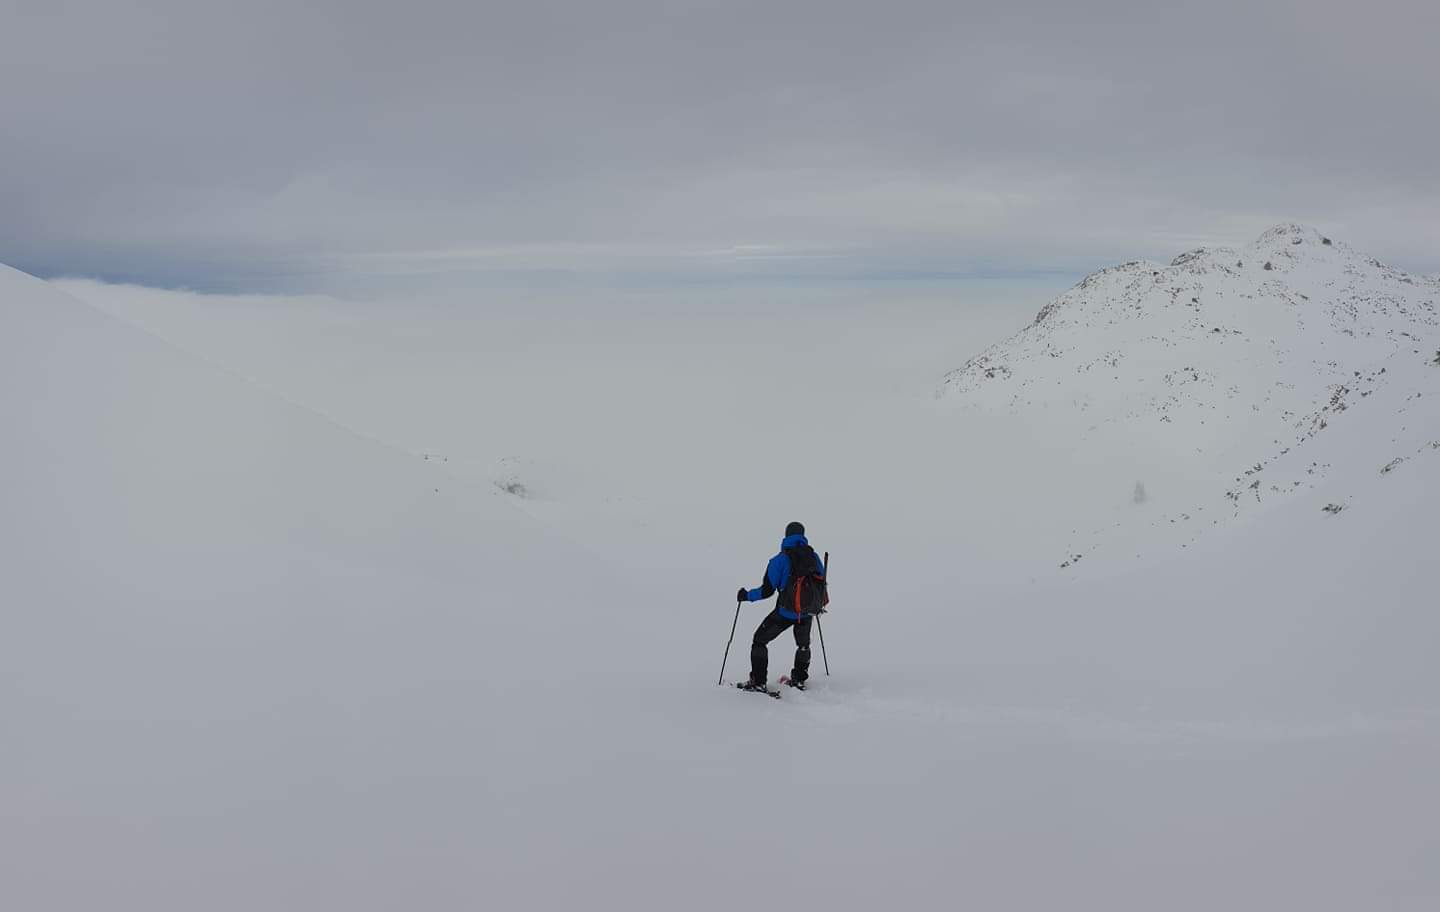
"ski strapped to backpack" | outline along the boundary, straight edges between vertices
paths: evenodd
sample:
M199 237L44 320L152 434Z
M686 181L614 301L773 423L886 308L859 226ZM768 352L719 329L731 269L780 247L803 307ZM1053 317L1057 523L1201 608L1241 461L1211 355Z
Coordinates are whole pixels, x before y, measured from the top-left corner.
M783 551L790 560L790 576L781 592L778 604L794 612L798 618L821 614L829 603L828 588L825 576L825 568L816 552L807 544Z

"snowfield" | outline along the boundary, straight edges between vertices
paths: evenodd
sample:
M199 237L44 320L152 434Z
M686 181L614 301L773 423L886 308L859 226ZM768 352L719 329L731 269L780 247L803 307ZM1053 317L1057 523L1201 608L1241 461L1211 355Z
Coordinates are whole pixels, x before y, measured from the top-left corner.
M28 910L891 908L1431 910L1440 902L1440 680L1433 552L1440 512L1440 282L1401 274L1302 227L1280 226L1248 247L1102 270L1060 297L1015 336L1017 310L853 298L671 312L647 297L597 315L425 305L380 309L326 300L276 307L37 279L0 268L0 567L5 635L0 641L0 905ZM824 624L833 675L776 702L714 685L738 584L753 585L792 518L832 557L833 607ZM766 608L743 607L725 678L744 677L749 636ZM771 645L772 675L789 669L788 636ZM808 460L785 455L786 439L818 441Z

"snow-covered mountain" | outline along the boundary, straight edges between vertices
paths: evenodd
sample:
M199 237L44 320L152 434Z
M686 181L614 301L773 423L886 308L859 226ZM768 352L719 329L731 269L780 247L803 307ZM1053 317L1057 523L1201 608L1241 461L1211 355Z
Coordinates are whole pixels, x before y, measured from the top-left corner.
M1137 476L1136 500L1158 491L1166 495L1161 515L1141 523L1151 541L1157 527L1177 526L1182 539L1254 506L1325 486L1332 512L1351 504L1353 490L1363 477L1383 472L1392 484L1435 483L1440 457L1440 281L1405 274L1306 227L1288 224L1271 228L1245 248L1203 248L1183 253L1168 264L1131 262L1094 273L1041 310L1031 325L974 357L946 377L941 396L966 406L1032 418L1083 451L1126 465Z
M497 371L441 315L400 308L324 314L325 332L280 344L315 314L247 301L176 308L191 332L116 318L55 287L0 267L0 906L33 909L732 909L766 899L839 911L879 907L1432 909L1440 892L1429 793L1440 760L1433 644L1440 637L1429 567L1440 493L1434 450L1391 464L1434 425L1428 381L1440 371L1375 329L1374 381L1330 407L1331 384L1351 385L1321 358L1309 404L1276 420L1292 437L1315 432L1265 467L1336 444L1329 473L1289 498L1242 496L1242 520L1225 533L1132 564L1088 558L1121 551L1193 495L1234 517L1223 465L1291 438L1215 418L1195 397L1233 409L1218 381L1183 385L1189 399L1126 421L1146 372L1093 388L1087 409L1064 398L1101 374L1063 370L1067 356L1009 357L1010 375L945 401L999 412L955 416L926 397L935 367L892 391L872 382L925 350L941 365L950 337L918 324L896 327L886 311L836 314L827 349L797 380L789 354L814 314L715 317L732 338L709 341L690 318L636 344L636 325L585 324L585 339L527 351L614 395L544 395L514 361ZM726 679L745 675L750 634L768 606L735 609L734 587L754 583L783 522L799 517L834 552L827 658L816 658L814 687L774 702L715 686L733 620ZM428 441L461 424L476 440L504 436L492 420L500 405L534 413L559 429L539 461L501 462L495 484L453 470L468 454L428 455ZM1118 465L1126 514L1080 567L1032 575L1099 468ZM775 391L802 382L822 390L795 438L825 443L802 473L778 458L767 425ZM1135 466L1154 431L1211 448L1208 474L1146 472L1146 504L1131 503ZM599 450L644 496L617 506L582 469ZM683 455L684 498L653 482L646 450ZM429 404L436 390L500 387L500 395ZM1241 336L1193 338L1194 351L1243 352ZM388 407L414 420L347 429ZM719 394L760 373L732 414ZM1101 325L1072 330L1077 347L1106 343ZM790 643L771 644L771 673L788 669ZM1057 392L1022 371L1043 369L1070 385ZM1148 342L1128 344L1117 366L1136 366ZM346 380L325 387L297 381L335 371Z

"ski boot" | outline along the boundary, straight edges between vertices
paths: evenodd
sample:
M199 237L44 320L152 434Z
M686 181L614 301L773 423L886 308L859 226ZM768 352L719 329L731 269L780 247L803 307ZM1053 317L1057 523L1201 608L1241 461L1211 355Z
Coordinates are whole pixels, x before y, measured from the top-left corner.
M737 682L735 686L739 689L747 691L763 693L777 699L780 697L780 693L767 687L764 682L756 682L752 680L748 680L744 682Z

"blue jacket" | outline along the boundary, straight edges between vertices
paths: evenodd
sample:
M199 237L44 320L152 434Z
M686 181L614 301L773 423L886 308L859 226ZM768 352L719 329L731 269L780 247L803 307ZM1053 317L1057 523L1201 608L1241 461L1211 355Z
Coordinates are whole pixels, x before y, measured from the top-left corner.
M770 559L767 565L761 587L747 591L747 600L751 602L763 600L783 589L790 579L791 567L790 557L783 551L802 545L808 545L808 540L802 535L792 535L784 538L781 543L781 552ZM777 609L782 617L794 621L800 619L793 610L777 604ZM822 564L820 572L823 577L825 571Z

